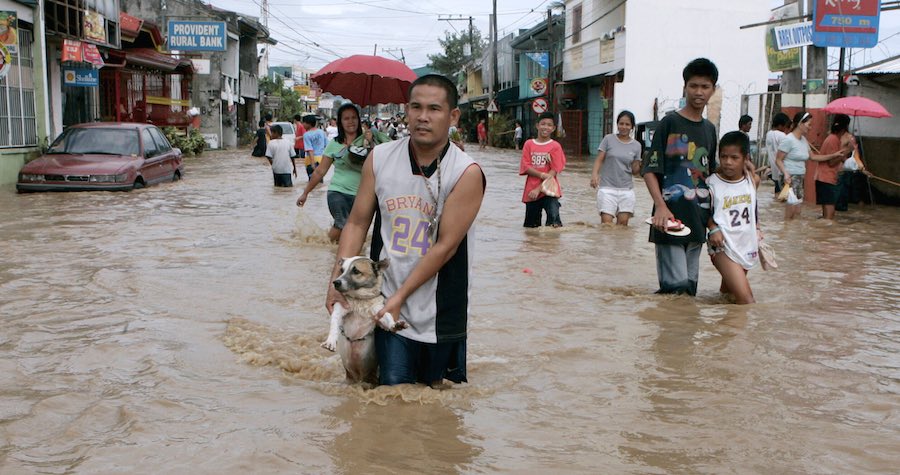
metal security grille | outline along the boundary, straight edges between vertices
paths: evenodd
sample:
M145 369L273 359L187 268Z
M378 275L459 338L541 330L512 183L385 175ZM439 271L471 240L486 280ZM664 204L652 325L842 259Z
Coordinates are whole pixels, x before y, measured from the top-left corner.
M7 75L0 82L0 148L31 146L37 145L35 98L33 79L33 59L32 55L33 33L20 22L18 34L19 42L17 52L12 54L13 60Z

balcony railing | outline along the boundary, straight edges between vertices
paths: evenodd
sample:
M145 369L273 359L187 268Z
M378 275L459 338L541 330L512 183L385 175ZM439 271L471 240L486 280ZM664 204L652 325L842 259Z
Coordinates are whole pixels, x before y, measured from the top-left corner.
M240 71L239 86L242 97L253 99L258 99L259 97L258 77L250 72L244 70Z

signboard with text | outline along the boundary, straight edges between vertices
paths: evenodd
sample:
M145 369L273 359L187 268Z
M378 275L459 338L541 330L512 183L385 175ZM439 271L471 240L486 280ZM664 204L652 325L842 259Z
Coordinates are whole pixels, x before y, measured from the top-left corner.
M800 48L791 48L780 51L777 47L775 28L770 25L767 29L765 36L765 47L769 72L782 71L800 68ZM791 18L799 16L799 7L797 3L791 3L772 10L770 20L778 20L786 18Z
M782 50L810 45L812 44L812 21L798 23L785 26L779 26L774 28L775 37L778 50Z
M227 28L225 22L207 21L191 21L169 20L168 25L168 49L182 51L226 51Z
M99 87L99 71L93 68L64 68L63 73L63 83L67 86L92 87Z
M815 46L828 47L870 48L877 45L880 10L880 0L815 0L813 8L813 21L814 25L812 39Z

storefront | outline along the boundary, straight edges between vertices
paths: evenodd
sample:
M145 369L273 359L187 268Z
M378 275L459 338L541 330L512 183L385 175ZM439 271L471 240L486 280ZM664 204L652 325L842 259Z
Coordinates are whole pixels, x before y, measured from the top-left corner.
M15 182L19 168L28 160L38 155L41 141L46 140L44 67L45 59L42 53L42 34L36 34L33 5L37 2L0 0L0 184Z

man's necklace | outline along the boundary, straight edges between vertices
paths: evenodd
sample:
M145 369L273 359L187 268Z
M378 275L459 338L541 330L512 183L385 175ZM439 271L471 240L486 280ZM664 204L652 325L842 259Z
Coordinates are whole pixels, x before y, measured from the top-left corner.
M436 241L439 219L438 209L439 205L439 199L441 191L441 161L443 156L447 149L446 147L438 156L436 160L437 186L437 194L434 193L430 185L430 179L426 175L416 156L414 149L410 145L410 152L412 160L416 165L425 183L428 192L433 202L433 209L429 216L428 233L430 234L432 242Z

